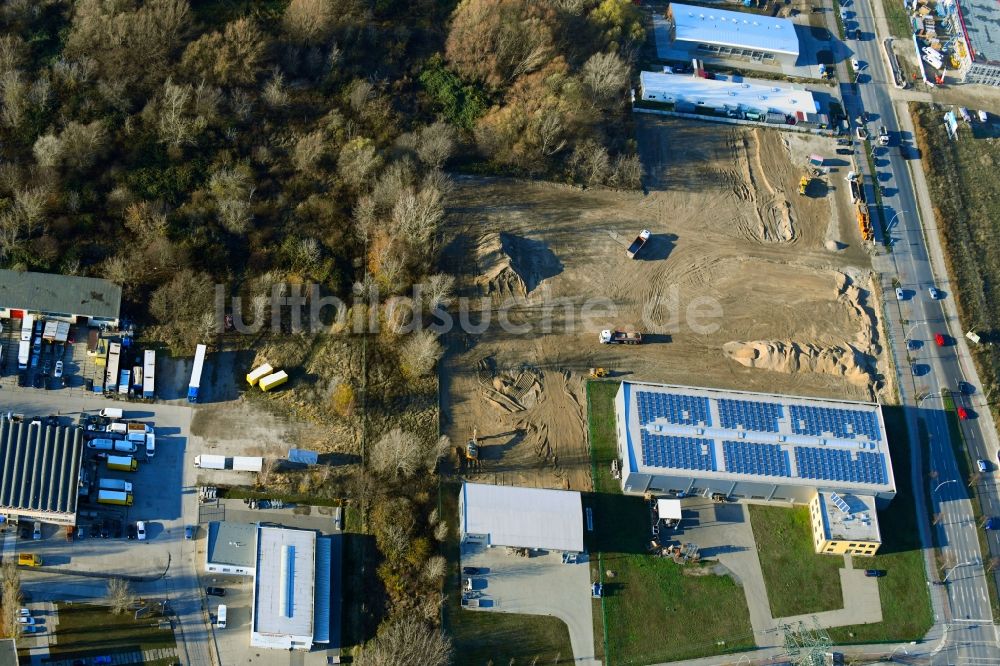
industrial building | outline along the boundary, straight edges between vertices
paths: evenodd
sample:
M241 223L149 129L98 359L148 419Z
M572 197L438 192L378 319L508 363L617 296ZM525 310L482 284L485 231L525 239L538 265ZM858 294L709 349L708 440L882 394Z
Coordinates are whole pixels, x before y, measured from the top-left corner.
M625 493L710 496L716 492L735 499L782 501L805 505L812 501L817 491L875 497L880 507L890 502L896 492L881 408L878 404L643 383L623 382L615 398L617 443L622 466L621 484Z
M690 75L654 72L640 72L641 100L673 104L676 111L701 112L708 110L722 115L757 120L765 120L769 114L779 113L779 122L784 123L788 117L795 122L808 122L819 123L818 105L812 93L798 86L770 81L721 76L711 79Z
M818 492L809 505L814 547L817 553L836 555L848 554L866 556L875 555L881 543L880 533L876 509L872 498L854 495L840 495L833 492Z
M0 639L0 666L18 666L19 662L17 652L16 644L14 639Z
M963 64L964 82L1000 86L1000 5L991 0L959 0L955 5L967 49L965 56Z
M256 554L257 525L249 523L241 523L225 521L213 521L208 524L205 571L211 573L215 573L253 576L255 572Z
M266 526L258 526L256 538L251 638L251 646L287 650L310 650L315 643L328 643L330 639L332 545L329 538L319 536L313 531Z
M46 318L66 321L83 325L99 326L103 324L117 326L120 318L121 296L121 287L107 280L87 277L6 270L0 270L0 318L22 319L25 314L41 315Z
M7 416L0 418L0 514L12 521L35 521L68 526L75 526L80 484L80 471L84 444L82 431L79 427L58 425L41 419L28 419Z
M459 499L460 533L462 542L493 547L498 546L575 553L583 552L583 514L580 492L471 483L465 482L462 487Z
M667 43L662 46L671 51L686 54L686 58L714 57L772 64L794 66L799 58L799 43L792 20L706 7L671 3L666 11Z

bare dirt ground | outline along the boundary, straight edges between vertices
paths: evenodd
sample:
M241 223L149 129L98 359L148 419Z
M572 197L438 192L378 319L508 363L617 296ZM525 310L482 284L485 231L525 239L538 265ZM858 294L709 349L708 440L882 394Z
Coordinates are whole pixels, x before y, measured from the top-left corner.
M869 295L870 258L860 241L843 185L848 162L827 161L833 172L812 181L804 197L797 190L809 153L836 158L834 141L766 130L638 116L635 121L646 170L647 194L598 190L584 191L559 185L498 179L462 178L451 201L445 269L458 274L462 296L482 299L493 318L482 332L451 332L442 372L443 424L454 443L464 444L476 429L482 449L482 466L469 477L512 484L583 489L590 487L583 381L590 367L608 368L614 377L684 384L871 400L881 372L880 325ZM603 327L643 331L646 343L640 346L599 345L598 334ZM652 237L635 261L626 258L624 249L642 228L651 229ZM509 323L531 329L516 332L496 321L506 300ZM482 324L477 304L470 321Z

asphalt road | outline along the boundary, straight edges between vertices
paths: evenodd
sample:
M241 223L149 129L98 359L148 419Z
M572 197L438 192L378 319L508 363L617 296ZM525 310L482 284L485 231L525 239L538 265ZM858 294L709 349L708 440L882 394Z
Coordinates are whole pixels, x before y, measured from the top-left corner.
M945 626L946 645L937 655L935 663L966 664L1000 663L1000 654L986 587L997 582L986 577L967 486L956 465L942 402L942 390L958 392L960 382L980 386L970 363L963 364L958 340L964 333L945 307L952 294L945 275L938 283L927 246L938 243L930 229L926 237L918 213L917 190L908 168L921 169L919 161L906 160L916 155L910 119L897 117L892 97L894 89L891 73L887 70L872 8L868 0L853 0L846 8L853 13L847 25L849 37L860 26L863 40L848 39L846 45L861 65L857 85L845 85L841 92L853 126L862 109L869 113L868 130L874 137L882 124L890 131L890 146L875 148L876 181L884 187L883 202L892 252L876 256L875 267L882 275L888 327L899 376L900 399L925 422L930 439L930 476L925 492L931 493L934 514L938 514L937 535L953 568L946 571L947 582L939 587L945 591L943 616L935 618ZM962 423L971 457L997 461L992 422L973 418ZM986 512L1000 514L995 475L992 471L981 485L988 485ZM989 535L991 550L1000 555L996 532ZM940 299L931 298L928 290L933 285L942 291ZM973 403L973 396L955 396L959 403ZM934 342L938 332L946 337L944 347ZM904 290L903 300L897 300L895 286ZM859 148L858 161L864 163L866 159Z

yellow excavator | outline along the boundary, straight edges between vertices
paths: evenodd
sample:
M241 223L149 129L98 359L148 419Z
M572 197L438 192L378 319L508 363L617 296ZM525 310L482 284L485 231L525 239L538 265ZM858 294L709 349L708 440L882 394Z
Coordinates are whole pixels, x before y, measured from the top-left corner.
M597 379L606 377L609 375L609 371L604 368L590 368L589 373L590 379Z

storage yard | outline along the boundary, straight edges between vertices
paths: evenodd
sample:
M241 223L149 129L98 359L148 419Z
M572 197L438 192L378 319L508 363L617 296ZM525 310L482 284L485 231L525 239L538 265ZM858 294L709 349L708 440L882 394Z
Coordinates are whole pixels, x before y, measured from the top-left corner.
M582 384L590 368L603 368L613 377L872 401L883 375L878 307L869 296L869 255L860 240L850 204L846 160L838 160L832 139L679 120L635 117L648 194L582 190L554 185L471 178L459 181L449 220L453 235L445 259L458 269L462 296L487 299L495 308L511 296L510 323L531 325L545 336L507 332L495 321L481 333L452 332L442 373L446 433L460 446L476 434L479 460L466 466L471 478L514 484L583 489L589 487ZM604 328L643 332L642 345L601 345L597 339ZM826 155L824 177L814 179L806 197L796 193L811 154ZM652 234L634 260L627 258L625 249L643 228ZM580 323L589 303L591 324ZM470 320L479 321L478 304Z

